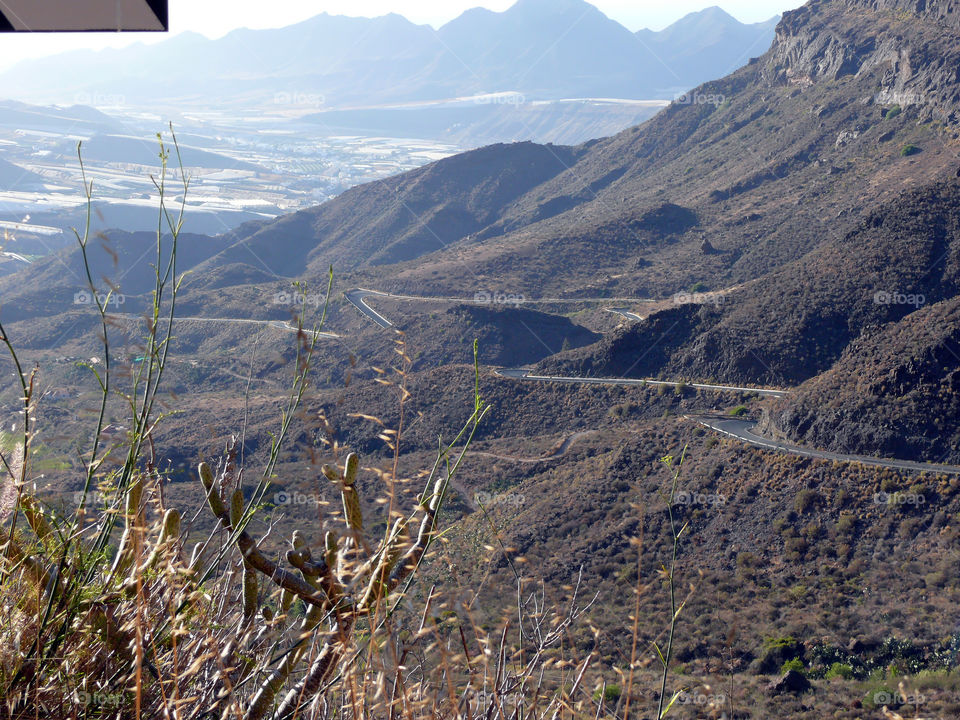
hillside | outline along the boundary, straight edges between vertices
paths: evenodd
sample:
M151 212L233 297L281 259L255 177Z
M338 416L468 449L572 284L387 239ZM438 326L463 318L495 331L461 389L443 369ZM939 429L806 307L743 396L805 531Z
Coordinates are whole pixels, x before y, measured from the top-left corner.
M848 346L837 363L826 372L805 383L788 399L779 401L772 406L763 424L765 431L811 447L891 457L921 457L947 463L960 461L960 300L955 297L918 310L899 322L879 328L873 328Z
M500 209L566 169L580 153L577 149L520 143L512 145L494 145L440 161L406 174L349 190L331 202L269 223L242 227L233 234L234 244L211 261L211 265L238 261L250 263L250 252L259 257L278 275L297 276L309 265L320 274L331 262L343 272L364 265L383 265L413 259L446 247L496 222Z
M0 157L0 189L5 190L18 190L22 191L42 189L44 182L43 178L36 174Z
M273 268L289 274L309 262L308 273L320 274L330 260L345 271L406 262L376 273L395 288L448 294L481 283L524 294L609 295L667 297L700 283L714 290L753 280L803 257L823 241L842 238L875 207L902 192L957 174L956 78L941 69L959 60L955 32L926 11L905 24L883 12L828 3L786 15L771 51L728 77L702 86L643 125L610 138L571 148L518 146L482 149L382 183L361 186L335 200L271 227L237 233L237 258L269 236L276 253ZM642 230L649 213L666 206L677 206L698 221L649 235ZM917 65L894 64L885 48L891 43L930 61ZM509 185L511 192L487 196L486 186ZM476 211L478 184L483 194L482 212ZM847 59L833 68L838 53Z
M563 635L563 657L593 653L588 697L607 704L591 716L625 715L626 668L636 669L634 717L651 717L659 686L657 654L671 620L663 570L671 563L670 521L684 528L678 547L677 602L684 602L668 685L714 700L677 703L677 718L875 718L896 702L895 687L924 697L903 715L960 716L956 620L960 492L956 468L905 468L891 459L960 464L960 21L955 1L815 0L781 20L771 49L723 79L708 82L646 123L610 138L577 145L498 144L447 158L405 174L355 188L329 202L273 221L253 221L218 237L184 236L177 262L184 281L155 438L164 504L190 509L203 499L191 470L236 441L245 466L272 479L256 521L267 529L263 552L283 559L292 528L319 550L342 505L317 466L353 450L362 458L358 486L371 533L386 532L390 509L413 505L437 447L475 411L475 389L491 407L449 488L442 537L422 566L424 584L455 598L434 613L439 636L470 655L477 636L527 608L568 607L573 587L597 604ZM43 452L38 485L53 506L66 502L81 484L79 446L99 414L92 358L101 342L95 314L75 298L83 288L78 251L67 249L0 280L0 322L36 376L35 440ZM153 281L152 234L112 232L93 241L94 276L114 278L126 299L119 313L137 315ZM143 324L118 317L111 322L114 390L103 419L122 438L130 378L142 363ZM299 412L280 424L309 339L286 324L303 304L308 327L320 316L330 266L335 285ZM664 384L588 384L497 372L521 364L544 374L661 378ZM476 12L466 20L499 33L506 18L550 3L527 0L511 15ZM783 692L778 680L790 666L806 675L809 691ZM736 28L714 10L689 21L722 34ZM11 383L0 390L0 409L15 418L22 390ZM505 29L491 56L504 63L521 48ZM356 302L356 287L394 325L372 322ZM206 538L214 520L203 513L188 532ZM714 429L755 423L759 439ZM399 475L397 496L385 497L385 473ZM483 45L455 25L449 41ZM272 447L281 432L289 443L271 466ZM759 396L750 387L782 387L783 396ZM669 467L684 457L673 496ZM808 456L817 447L843 455L830 460ZM591 12L584 29L610 27ZM582 6L565 0L550 6L566 13ZM746 387L691 387L690 380ZM474 341L479 344L479 375L472 365ZM849 455L885 456L885 465ZM571 667L555 664L559 685ZM783 438L801 448L770 446Z
M595 346L555 357L541 364L541 371L562 374L606 376L712 378L724 382L789 386L798 384L832 367L848 344L866 330L902 320L922 305L955 298L960 291L960 182L955 180L906 194L872 212L862 223L839 240L828 240L797 261L728 293L717 296L678 295L672 307L610 335Z
M456 305L442 312L417 315L399 325L405 334L409 346L415 354L414 369L471 363L473 359L471 341L475 338L479 343L479 360L486 366L514 367L535 363L566 348L579 347L598 341L600 335L572 322L568 318L520 307L512 308L484 306Z

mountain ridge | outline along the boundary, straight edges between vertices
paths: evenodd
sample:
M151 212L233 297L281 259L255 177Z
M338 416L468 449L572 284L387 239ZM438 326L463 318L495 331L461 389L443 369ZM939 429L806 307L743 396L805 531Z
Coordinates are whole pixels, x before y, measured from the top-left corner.
M583 0L560 3L520 2L501 13L470 11L434 30L394 14L369 19L323 14L285 28L266 30L237 29L216 40L178 36L161 43L110 51L97 58L83 51L22 63L0 76L9 92L33 101L49 101L67 72L72 92L86 91L96 76L96 92L120 96L133 105L162 97L188 104L195 102L197 93L219 97L228 104L269 104L278 92L321 94L330 108L360 103L434 100L488 92L519 91L531 100L576 97L668 98L715 75L716 65L694 64L687 56L679 72L664 73L674 60L673 53L696 57L700 45L711 45L710 29L701 30L702 36L685 35L677 49L664 42L655 55L634 34ZM742 24L742 31L770 42L773 28ZM729 67L740 55L736 48L728 48L723 67ZM161 62L167 70L160 78L148 70ZM192 70L200 63L208 70L201 81ZM152 98L140 85L150 79ZM167 47L178 49L171 64Z

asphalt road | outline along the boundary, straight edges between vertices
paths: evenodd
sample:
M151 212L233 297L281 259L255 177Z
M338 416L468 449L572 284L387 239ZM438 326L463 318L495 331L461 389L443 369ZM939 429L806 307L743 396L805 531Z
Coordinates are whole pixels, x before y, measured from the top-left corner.
M855 462L867 465L910 471L960 475L960 467L872 457L829 452L810 449L761 437L752 431L755 426L753 422L736 418L715 418L693 417L692 419L704 426L726 435L743 441L758 447L808 457L841 462Z
M473 298L467 298L443 296L422 296L402 295L361 288L356 288L343 293L348 301L361 313L382 328L387 329L394 327L393 323L368 305L364 300L368 297L380 297L401 300L425 302L448 302L483 306L492 304L510 306L538 304L588 303L633 302L653 302L643 298L544 298L528 299L522 296L516 296L501 303L490 293L479 293ZM642 321L642 317L634 313L628 312L621 308L612 308L608 310L635 321Z
M393 323L367 305L364 299L369 296L390 297L396 297L382 292L359 288L346 291L344 294L348 301L360 312L369 319L384 329L389 329L394 327Z
M704 426L757 447L801 456L841 462L855 462L867 465L908 471L960 475L960 467L944 465L829 452L806 448L761 437L753 432L754 423L736 418L692 418ZM585 378L581 377L532 375L529 370L521 368L507 368L494 371L501 377L517 380L594 385L643 386L662 386L677 387L682 384L687 387L704 390L752 393L765 397L783 397L789 395L788 391L775 389L640 379L616 378ZM365 297L376 296L409 300L471 302L475 301L453 298L431 298L395 295L378 291L363 289L354 289L345 293L348 300L364 315L383 328L392 328L394 324L365 304ZM620 308L605 308L632 320L643 320L640 316ZM595 300L610 302L618 299L600 299L593 298L577 300L581 302ZM554 302L558 299L543 299L538 302ZM563 302L575 302L569 298Z
M681 385L692 388L717 391L746 392L768 397L782 397L788 395L787 391L763 388L757 388L697 383L687 383L642 379L614 378L590 378L559 376L547 376L533 375L527 370L519 368L497 370L496 374L506 378L533 381L604 385L651 386L662 386L677 387Z
M640 322L644 320L643 317L635 313L629 311L625 308L605 308L606 311L612 313L617 314L625 318L634 322Z

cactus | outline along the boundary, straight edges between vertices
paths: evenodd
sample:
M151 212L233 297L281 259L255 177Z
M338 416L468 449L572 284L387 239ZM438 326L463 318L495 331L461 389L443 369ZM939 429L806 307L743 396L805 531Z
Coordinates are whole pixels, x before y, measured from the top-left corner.
M213 513L224 527L230 529L235 535L236 542L245 560L257 571L263 574L280 587L293 593L309 604L324 607L328 599L317 593L315 589L300 577L281 567L264 555L259 549L256 542L246 530L240 530L231 523L230 514L223 502L215 485L215 479L209 466L203 462L198 465L198 475L206 493L208 505Z
M231 496L229 509L223 505L211 468L201 462L198 472L210 509L224 527L230 531L243 557L244 589L244 623L250 622L256 611L256 573L261 573L280 588L279 609L286 614L297 596L309 606L300 625L297 640L280 662L260 684L245 715L245 720L262 720L272 709L280 692L304 658L310 645L307 641L327 618L332 624L324 643L300 681L285 694L274 714L275 718L285 718L319 692L343 657L357 616L376 612L387 595L409 576L420 562L435 532L437 516L447 479L437 476L429 480L413 516L395 520L376 552L370 552L363 534L363 518L356 484L360 458L354 453L349 453L341 469L332 465L322 465L322 474L340 490L348 536L341 545L336 532L325 532L321 555L316 560L302 532L294 532L285 559L297 573L287 570L263 555L248 532L241 528L244 510L242 493L237 489ZM354 562L350 548L367 549L367 558L359 566ZM269 623L280 621L267 607L260 614ZM414 522L419 522L415 538L411 532Z
M244 555L242 562L242 595L243 599L242 608L243 617L242 626L248 625L253 619L256 613L258 602L258 581L255 570ZM232 527L237 528L242 521L244 508L243 491L238 487L231 496L230 521Z
M359 498L355 486L356 479L359 467L359 457L354 453L350 453L345 460L343 473L331 465L324 465L321 469L324 475L333 483L338 486L341 491L345 522L349 530L356 534L363 531L363 521Z
M203 487L205 491L207 501L214 515L220 520L229 519L229 515L215 486L215 478L211 469L207 463L201 462L198 468L198 473Z
M386 586L386 582L394 566L407 549L407 534L408 520L404 518L397 518L379 554L375 569L371 574L366 590L361 601L358 605L358 610L368 612L375 608L381 599Z
M326 562L329 568L335 567L337 563L338 547L338 539L337 534L333 531L327 531L324 538L325 552L325 556Z
M349 453L345 461L344 483L349 486L353 486L355 483L359 467L359 459L357 453Z

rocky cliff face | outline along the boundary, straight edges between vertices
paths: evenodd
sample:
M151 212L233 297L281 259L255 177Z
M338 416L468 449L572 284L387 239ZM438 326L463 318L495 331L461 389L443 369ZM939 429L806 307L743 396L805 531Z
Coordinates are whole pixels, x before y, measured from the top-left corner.
M955 0L848 0L844 4L848 6L865 7L869 8L875 12L905 13L928 22L934 22L960 30L960 3Z
M822 81L837 81L849 77L864 81L867 92L861 99L863 103L884 106L917 107L920 122L936 122L948 125L960 123L960 3L955 0L815 0L803 7L786 13L777 28L774 46L767 57L763 75L768 82L806 87Z

